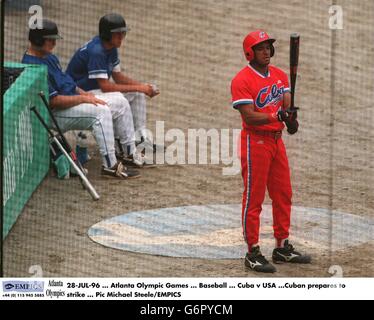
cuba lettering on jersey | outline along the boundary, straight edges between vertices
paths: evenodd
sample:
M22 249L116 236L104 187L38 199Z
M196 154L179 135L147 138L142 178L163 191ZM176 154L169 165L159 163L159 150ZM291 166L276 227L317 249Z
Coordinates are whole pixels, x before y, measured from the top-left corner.
M239 72L233 79L231 84L232 104L233 108L237 109L240 105L247 104L253 104L256 112L273 113L282 108L284 93L290 91L287 75L280 69L273 66L269 66L267 75L263 75L257 71L249 64ZM282 121L268 124L255 126L256 130L263 130L276 131L281 130L285 127ZM248 126L243 120L243 128L248 129L254 128L254 126Z
M22 60L22 63L27 64L42 64L47 66L48 70L48 78L49 94L49 98L52 98L58 95L66 95L68 96L73 95L77 95L76 89L77 85L71 77L62 71L62 69L58 59L55 55L49 54L42 58L30 55L25 53Z
M96 35L92 40L88 42L82 47L76 51L68 65L66 72L74 79L79 87L87 91L99 89L100 88L96 79L109 79L111 76L113 71L117 72L121 71L117 48L113 48L108 50L104 48L101 39Z

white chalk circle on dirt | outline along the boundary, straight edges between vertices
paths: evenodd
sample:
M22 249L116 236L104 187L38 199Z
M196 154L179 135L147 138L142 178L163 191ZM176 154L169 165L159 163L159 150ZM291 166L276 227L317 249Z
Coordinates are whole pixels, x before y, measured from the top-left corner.
M241 222L241 205L235 204L219 205L190 206L131 212L102 221L92 226L88 232L89 237L94 241L108 247L128 251L161 256L216 259L230 259L243 258L246 251L246 246L243 240ZM308 208L293 206L292 211L292 219L290 240L296 245L306 248L315 248L319 250L330 250L334 251L351 246L356 246L374 240L374 219L367 218L347 213L327 210L322 208ZM267 255L271 253L274 243L272 224L272 210L270 205L265 205L261 214L261 227L260 241L262 252Z

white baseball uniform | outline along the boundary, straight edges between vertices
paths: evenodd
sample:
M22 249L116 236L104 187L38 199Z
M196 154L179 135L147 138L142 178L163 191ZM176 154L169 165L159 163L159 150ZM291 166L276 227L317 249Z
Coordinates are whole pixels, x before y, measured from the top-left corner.
M113 123L111 110L116 103L112 102L116 99L109 98L109 95L103 95L99 97L108 103L108 105L97 105L86 103L80 104L69 108L63 109L53 110L55 116L59 126L63 132L70 130L92 130L98 144L104 167L111 167L115 165L117 161L115 156L114 141ZM25 53L21 62L28 64L42 64L48 66L48 75L49 99L59 95L70 96L77 95L77 88L76 84L71 77L62 71L58 58L54 54L49 54L42 58L30 55ZM118 105L123 103L124 99Z
M117 48L105 49L99 37L95 36L92 40L76 51L68 65L66 72L76 81L78 86L84 90L96 93L101 93L99 85L96 79L110 79L110 78L114 72L121 72L120 62ZM135 131L136 139L140 141L142 137L146 138L146 103L145 94L138 92L123 93L123 94L131 108L133 125Z

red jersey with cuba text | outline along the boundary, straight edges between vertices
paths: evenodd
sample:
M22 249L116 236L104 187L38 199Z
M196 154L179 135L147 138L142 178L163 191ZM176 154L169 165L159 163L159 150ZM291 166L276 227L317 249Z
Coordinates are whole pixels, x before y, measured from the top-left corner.
M263 75L256 70L249 64L238 73L233 79L231 83L232 105L236 110L240 105L249 104L253 104L256 112L266 113L270 114L275 113L283 106L283 101L284 93L290 91L288 79L287 75L280 69L274 66L269 65L267 74ZM242 121L242 125L244 129L253 130L280 131L284 128L283 122L276 121L263 125L249 125Z

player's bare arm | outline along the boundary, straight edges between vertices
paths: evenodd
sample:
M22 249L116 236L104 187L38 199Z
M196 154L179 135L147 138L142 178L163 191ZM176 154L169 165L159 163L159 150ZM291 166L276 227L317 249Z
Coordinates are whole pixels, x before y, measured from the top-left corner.
M256 111L253 104L244 104L237 107L241 114L244 122L248 125L252 125L252 126L268 124L273 123L279 121L279 122L288 121L290 114L292 111L288 109L286 110L279 110L273 113L263 113ZM285 93L283 104L283 108L287 108L290 103L290 93Z
M291 94L289 92L285 92L283 98L283 109L288 109L290 105L291 99Z
M121 92L125 93L130 92L141 92L145 94L150 97L153 97L159 93L155 91L154 91L151 85L147 84L120 84L111 82L107 79L97 79L100 89L104 92Z
M82 94L73 96L58 95L50 99L50 105L52 109L67 109L78 105L84 103L88 103L96 105L106 105L106 102L100 99L99 99L92 95L83 95Z
M151 97L153 97L159 94L160 93L159 90L154 88L149 84L142 83L127 76L124 73L120 72L113 72L112 75L112 77L115 83L119 84L128 85L134 85L143 86L143 89L149 90L149 87L151 87L153 92L152 91L151 95L148 94L144 91L140 91Z
M253 104L244 104L237 107L240 112L242 116L244 122L249 125L259 125L268 124L272 122L269 118L270 115L265 113L256 112Z
M112 75L113 79L117 84L132 85L142 85L142 83L127 76L122 72L115 72L113 71Z
M88 92L78 87L76 87L76 92L81 95L88 95L92 96L94 95L90 92Z

